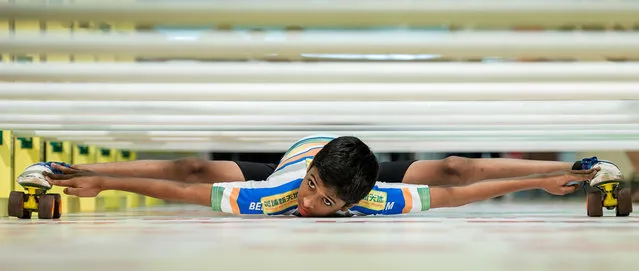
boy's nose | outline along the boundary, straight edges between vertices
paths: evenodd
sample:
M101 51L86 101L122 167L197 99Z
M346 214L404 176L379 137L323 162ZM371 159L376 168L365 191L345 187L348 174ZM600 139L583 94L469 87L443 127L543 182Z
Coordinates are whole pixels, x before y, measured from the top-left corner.
M313 202L312 197L305 197L303 201L304 207L304 208L311 209L313 208Z

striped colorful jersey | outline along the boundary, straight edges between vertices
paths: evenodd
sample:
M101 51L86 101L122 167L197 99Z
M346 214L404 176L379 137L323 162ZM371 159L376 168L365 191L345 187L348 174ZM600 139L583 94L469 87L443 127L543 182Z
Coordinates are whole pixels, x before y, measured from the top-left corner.
M251 180L240 182L217 183L212 186L211 202L213 211L244 215L299 215L297 208L298 201L297 196L298 190L313 158L326 144L335 138L334 136L317 135L304 138L292 145L283 156L273 174L265 180ZM337 214L346 216L359 215L391 215L427 211L430 206L430 191L428 185L396 184L377 182L371 192L356 205L346 212Z

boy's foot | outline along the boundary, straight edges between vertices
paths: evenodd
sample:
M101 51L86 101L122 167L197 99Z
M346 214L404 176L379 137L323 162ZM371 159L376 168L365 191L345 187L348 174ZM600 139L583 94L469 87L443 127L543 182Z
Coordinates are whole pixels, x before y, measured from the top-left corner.
M17 177L17 183L24 187L26 186L37 187L48 190L52 187L46 180L43 174L44 173L62 174L62 172L52 167L52 163L60 164L65 166L70 167L68 164L56 162L40 162L30 166L26 168L22 174Z

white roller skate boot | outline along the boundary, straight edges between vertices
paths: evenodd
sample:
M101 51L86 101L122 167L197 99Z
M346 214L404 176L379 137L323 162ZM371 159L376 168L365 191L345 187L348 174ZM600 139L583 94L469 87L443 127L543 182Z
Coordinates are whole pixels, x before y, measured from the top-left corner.
M586 158L581 160L581 169L599 168L599 171L595 175L593 179L589 181L590 186L593 187L599 186L607 183L620 182L625 178L622 173L616 165L610 161L600 160L596 157L592 157L590 158Z
M40 188L45 190L49 190L52 186L46 180L43 174L45 173L62 174L62 172L53 168L51 164L55 163L66 166L70 166L64 163L50 162L40 162L27 167L22 174L17 177L17 181L21 186L26 187L35 187Z

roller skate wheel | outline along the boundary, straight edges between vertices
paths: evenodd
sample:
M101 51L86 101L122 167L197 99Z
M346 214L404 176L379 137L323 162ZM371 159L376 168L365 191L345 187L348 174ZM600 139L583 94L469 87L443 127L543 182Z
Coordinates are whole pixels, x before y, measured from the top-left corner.
M55 209L55 198L53 195L45 194L40 196L38 206L38 218L43 219L51 219L54 217Z
M597 191L592 191L587 194L587 215L590 217L599 217L603 216L603 200L601 192Z
M620 189L617 193L617 197L618 203L616 207L616 216L629 216L629 214L633 211L632 200L631 189L629 188L622 188L624 189Z
M10 194L8 208L8 216L15 217L23 219L31 219L31 211L24 209L24 204L25 196L24 192L12 191Z
M55 200L55 204L54 209L53 219L57 219L61 217L62 211L62 207L61 196L58 194L49 194L53 196Z

